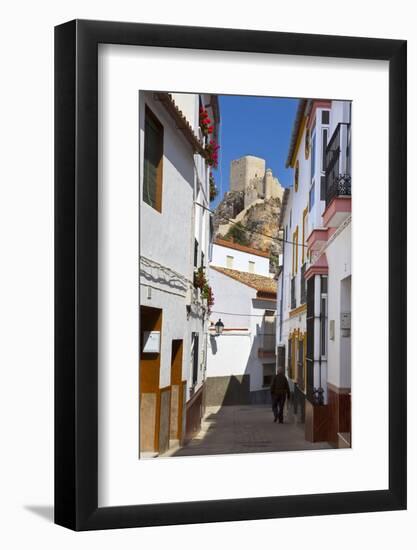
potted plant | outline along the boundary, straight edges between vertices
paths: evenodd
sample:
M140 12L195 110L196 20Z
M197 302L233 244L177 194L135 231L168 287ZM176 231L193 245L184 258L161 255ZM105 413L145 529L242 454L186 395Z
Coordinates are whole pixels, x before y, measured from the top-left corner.
M199 122L202 133L206 136L207 136L213 133L214 129L214 128L206 110L202 107L201 106L199 113Z
M218 162L218 151L220 147L213 138L205 147L207 163L211 166L217 168Z

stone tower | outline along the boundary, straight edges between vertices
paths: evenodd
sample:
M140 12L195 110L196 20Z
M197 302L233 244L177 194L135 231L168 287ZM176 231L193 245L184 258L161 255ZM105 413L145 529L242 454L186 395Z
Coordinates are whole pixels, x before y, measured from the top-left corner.
M278 198L282 201L283 193L283 189L280 184L277 178L273 176L272 169L268 168L265 173L264 182L264 187L265 199L274 198Z
M258 177L263 178L265 173L265 160L254 156L247 155L231 162L230 177L230 191L244 191L250 187L251 180Z
M230 191L235 191L244 192L244 204L245 208L254 202L259 199L282 198L284 191L276 177L274 177L271 169L266 169L266 164L264 159L255 156L247 155L231 162L230 177Z

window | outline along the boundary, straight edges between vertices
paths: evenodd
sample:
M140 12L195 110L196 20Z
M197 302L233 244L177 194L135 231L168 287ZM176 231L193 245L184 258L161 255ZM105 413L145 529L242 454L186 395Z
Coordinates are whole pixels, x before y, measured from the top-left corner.
M320 302L320 355L325 357L327 352L326 348L326 344L327 334L326 330L327 320L327 285L328 281L327 276L321 276L320 281L320 291L321 295Z
M299 385L301 390L305 391L305 375L304 371L305 359L305 353L304 336L300 336L298 342L298 346L297 369L297 382Z
M323 110L322 113L321 121L323 125L328 125L329 123L329 119L330 111L326 110Z
M322 296L321 299L320 323L321 343L320 348L320 352L321 356L326 356L326 309L327 298L324 296Z
M227 255L226 258L226 267L230 269L234 268L233 267L233 263L234 257L232 256Z
M301 268L300 277L300 304L305 304L306 302L306 282L305 278L306 264L303 264Z
M197 239L195 239L194 244L194 267L198 268L198 248L199 248Z
M305 158L306 160L309 158L310 150L310 143L311 139L310 132L310 128L306 128L305 137Z
M325 173L326 163L326 152L328 136L328 130L327 128L323 128L322 133L322 166L321 171Z
M204 252L201 252L201 268L204 268L205 267L204 260L205 262L205 257Z
M199 334L196 332L192 332L191 338L192 338L191 345L191 349L192 371L192 385L194 386L197 382L198 373L199 343Z
M325 200L326 198L326 176L324 175L322 175L320 179L320 200Z
M272 378L275 374L275 363L271 363L269 364L263 364L263 386L265 387L269 387L272 381Z
M297 273L298 269L298 225L297 227L293 234L293 241L292 245L293 249L292 268L292 272L294 276Z
M311 179L312 181L315 175L315 168L316 144L316 134L315 129L312 136L312 142L311 161Z
M315 199L315 184L314 179L310 187L309 194L309 212L313 208Z
M254 273L255 271L255 262L253 261L249 261L248 264L248 269L249 273Z
M146 106L145 115L144 159L143 190L143 201L159 212L161 212L162 206L162 176L163 154L163 138L164 136L163 127L150 109Z
M305 208L303 212L302 225L302 264L304 264L305 260L305 249L306 251L305 242L306 228L307 224L306 220L308 212L308 208Z

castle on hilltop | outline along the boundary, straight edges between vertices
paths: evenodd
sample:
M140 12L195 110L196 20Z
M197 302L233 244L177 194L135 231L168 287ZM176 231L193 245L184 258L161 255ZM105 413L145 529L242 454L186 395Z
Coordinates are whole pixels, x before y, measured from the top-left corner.
M278 198L282 200L284 190L270 168L266 168L266 164L264 159L250 155L246 155L231 162L230 177L230 191L244 191L244 209L259 199L263 199Z

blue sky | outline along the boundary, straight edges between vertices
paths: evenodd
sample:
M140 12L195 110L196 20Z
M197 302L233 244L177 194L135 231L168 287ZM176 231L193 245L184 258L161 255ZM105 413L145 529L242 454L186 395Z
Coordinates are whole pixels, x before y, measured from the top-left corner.
M221 148L218 169L213 171L219 191L219 196L212 204L212 208L216 206L224 194L229 188L229 174L231 161L245 155L252 155L265 158L267 167L271 168L283 186L289 186L292 180L292 171L285 167L292 127L298 102L298 99L276 98L268 98L248 96L220 96L221 138L220 142Z

